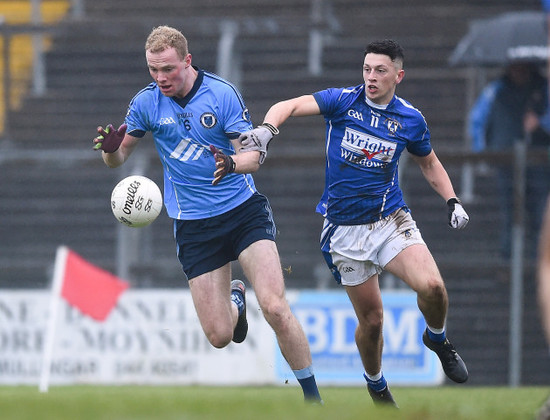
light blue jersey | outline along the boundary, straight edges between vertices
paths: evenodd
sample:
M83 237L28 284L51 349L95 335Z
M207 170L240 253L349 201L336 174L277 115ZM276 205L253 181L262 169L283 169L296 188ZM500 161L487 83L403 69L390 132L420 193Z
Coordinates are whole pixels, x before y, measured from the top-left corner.
M387 106L377 105L366 99L364 85L347 88L330 88L313 94L326 121L326 169L325 192L316 210L322 214L332 223L342 225L355 225L375 222L399 209L406 207L398 181L398 162L401 154L405 148L414 155L425 156L431 152L430 135L426 122L422 114L405 100L395 96Z
M248 111L240 94L233 85L213 74L198 69L198 77L190 93L185 98L172 98L162 95L156 83L152 83L138 93L130 103L125 121L128 126L127 133L136 137L143 137L148 130L152 133L157 151L164 169L164 201L169 217L176 219L187 220L208 218L225 213L246 201L256 190L252 176L248 174L229 174L222 179L218 185L212 187L213 174L215 170L215 161L208 145L214 145L228 155L236 153L230 141L238 137L240 133L252 129Z

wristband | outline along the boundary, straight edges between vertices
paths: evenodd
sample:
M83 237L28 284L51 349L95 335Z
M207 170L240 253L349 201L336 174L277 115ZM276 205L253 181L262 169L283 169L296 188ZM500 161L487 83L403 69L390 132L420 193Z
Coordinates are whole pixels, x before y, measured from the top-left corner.
M279 134L279 131L276 127L269 123L265 122L260 125L266 127L273 135L274 136Z
M234 173L236 168L236 164L232 157L228 155L225 155L229 161L229 166L227 174L228 173Z

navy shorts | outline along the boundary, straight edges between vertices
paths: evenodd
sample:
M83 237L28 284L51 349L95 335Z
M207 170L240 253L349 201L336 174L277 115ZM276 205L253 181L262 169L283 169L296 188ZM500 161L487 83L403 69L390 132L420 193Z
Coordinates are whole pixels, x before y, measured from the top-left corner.
M177 247L178 258L186 275L188 280L221 267L229 262L237 260L240 253L254 242L264 239L275 241L276 229L270 205L266 197L256 192L245 202L233 209L221 215L205 219L189 220L175 220L174 228Z

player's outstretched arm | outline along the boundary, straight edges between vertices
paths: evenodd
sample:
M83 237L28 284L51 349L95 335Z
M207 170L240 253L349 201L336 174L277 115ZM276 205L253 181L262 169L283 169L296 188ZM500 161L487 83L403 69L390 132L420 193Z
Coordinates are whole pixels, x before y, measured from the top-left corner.
M264 122L256 128L241 134L238 140L241 146L236 149L242 151L260 151L260 165L264 162L267 155L267 150L270 142L275 135L279 134L278 128L290 117L320 115L320 109L313 95L304 95L295 98L279 102L275 104L269 109L264 118Z

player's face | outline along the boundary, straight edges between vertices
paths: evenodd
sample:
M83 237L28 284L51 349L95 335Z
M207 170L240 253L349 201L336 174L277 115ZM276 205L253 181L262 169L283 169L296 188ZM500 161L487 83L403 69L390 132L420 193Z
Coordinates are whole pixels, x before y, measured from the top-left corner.
M400 83L404 75L404 71L401 67L401 63L392 62L389 56L381 54L368 53L365 57L363 65L363 76L365 83L366 96L375 103L381 105L385 105L389 103L393 97L397 84Z
M157 84L162 94L168 97L184 97L189 91L193 83L191 79L193 72L187 70L191 67L191 55L189 54L182 60L178 55L174 48L168 48L161 52L154 53L150 51L146 51L146 59L150 74L153 79Z

